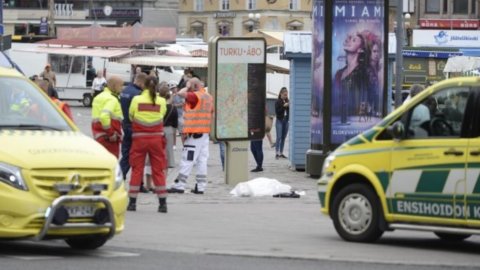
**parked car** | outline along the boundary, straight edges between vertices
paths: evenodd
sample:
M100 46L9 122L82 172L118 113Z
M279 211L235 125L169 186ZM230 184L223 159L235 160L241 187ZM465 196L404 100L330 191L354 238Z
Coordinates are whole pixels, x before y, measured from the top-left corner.
M64 239L72 248L85 249L94 249L101 246L114 235L123 231L127 200L127 195L116 158L91 138L83 134L57 107L44 92L26 77L12 67L0 67L0 139L1 143L0 154L0 239L29 239L33 240Z

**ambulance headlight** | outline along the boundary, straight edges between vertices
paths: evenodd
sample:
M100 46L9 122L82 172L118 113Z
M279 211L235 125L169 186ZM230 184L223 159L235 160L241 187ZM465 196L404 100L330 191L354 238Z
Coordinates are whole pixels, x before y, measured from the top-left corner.
M24 180L21 173L21 168L11 165L4 163L0 163L0 182L2 182L6 184L14 187L21 190L28 190Z
M331 165L335 159L335 155L331 154L324 160L324 161L321 174L325 174L327 170Z
M123 177L123 173L118 163L115 169L115 173L114 178L115 176L114 190L117 190L122 184L124 180Z

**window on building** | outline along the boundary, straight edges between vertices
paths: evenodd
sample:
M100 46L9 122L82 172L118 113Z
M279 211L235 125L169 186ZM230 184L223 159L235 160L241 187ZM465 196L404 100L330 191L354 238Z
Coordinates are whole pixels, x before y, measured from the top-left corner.
M441 0L426 0L425 5L426 3L426 5L425 9L426 13L440 13L440 8Z
M450 1L446 0L443 0L443 14L448 14L448 2Z
M256 0L247 0L247 10L255 10L256 8Z
M204 11L204 0L195 0L195 11Z
M227 23L222 23L218 25L218 35L221 36L229 36L230 34L230 25Z
M468 4L469 0L456 0L454 1L453 2L453 13L456 14L468 14Z
M472 9L471 13L473 14L477 14L476 5L477 0L473 0L471 1L472 3Z
M299 5L299 0L289 0L289 9L292 10L298 10L300 8Z
M229 2L231 1L228 0L220 0L220 10L229 10L230 8Z

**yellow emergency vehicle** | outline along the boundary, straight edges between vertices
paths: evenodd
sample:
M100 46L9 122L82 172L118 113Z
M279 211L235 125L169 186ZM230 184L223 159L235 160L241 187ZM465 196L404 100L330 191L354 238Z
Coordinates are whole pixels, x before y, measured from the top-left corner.
M422 92L390 114L377 125L343 144L328 156L323 164L322 175L318 182L321 211L332 218L337 233L347 241L367 242L376 240L387 230L400 229L430 231L442 239L453 241L460 241L474 234L480 234L480 77L450 79L440 82Z
M116 158L91 138L81 133L77 128L37 86L13 68L0 67L0 239L30 239L34 240L55 239L64 239L72 248L85 249L94 249L100 247L109 239L124 229L124 222L127 200L126 192Z

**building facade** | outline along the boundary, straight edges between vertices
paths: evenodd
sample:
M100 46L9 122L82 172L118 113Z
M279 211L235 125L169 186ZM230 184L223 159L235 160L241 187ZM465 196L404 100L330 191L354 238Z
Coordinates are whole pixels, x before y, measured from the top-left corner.
M147 26L154 26L177 27L177 21L178 1L170 0L108 0L104 1L90 0L5 0L3 13L4 33L6 35L10 34L24 36L48 35L48 27L44 27L53 19L55 27L89 26L95 23L106 26L114 26L131 25L137 22L140 22ZM49 3L53 3L52 12L49 11Z
M312 0L179 0L179 26L178 30L179 34L189 37L198 37L202 38L206 41L213 36L242 36L259 29L264 30L278 31L293 30L311 30L312 26L311 12L312 8Z

